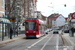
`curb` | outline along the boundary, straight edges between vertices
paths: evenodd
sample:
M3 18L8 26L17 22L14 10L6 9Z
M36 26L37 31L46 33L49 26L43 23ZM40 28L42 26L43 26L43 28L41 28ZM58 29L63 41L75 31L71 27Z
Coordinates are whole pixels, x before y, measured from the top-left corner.
M64 35L61 35L63 43L63 46L69 46L69 45L65 37L62 36Z
M20 40L26 38L24 37L20 38L10 39L6 41L2 41L0 44L0 46L2 46L12 42Z
M62 44L69 46L74 46L74 44L71 40L64 36L64 35L63 33L62 38L64 43Z
M63 44L64 46L64 40L62 36L63 34L61 36Z

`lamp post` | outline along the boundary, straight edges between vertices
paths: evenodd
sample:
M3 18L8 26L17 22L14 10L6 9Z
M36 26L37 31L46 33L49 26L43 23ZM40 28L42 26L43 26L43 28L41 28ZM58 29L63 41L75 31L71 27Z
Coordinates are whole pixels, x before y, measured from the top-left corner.
M35 8L35 0L33 0L33 18L35 18L35 12L34 14Z
M19 6L16 7L17 18L16 16L17 24L17 37L18 35L18 10Z

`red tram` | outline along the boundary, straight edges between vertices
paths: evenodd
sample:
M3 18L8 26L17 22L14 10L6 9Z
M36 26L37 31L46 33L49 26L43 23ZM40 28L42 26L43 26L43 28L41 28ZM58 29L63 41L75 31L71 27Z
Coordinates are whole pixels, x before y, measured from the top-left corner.
M27 18L25 21L25 27L26 33L25 31L26 38L32 37L33 39L33 37L38 38L46 34L45 33L44 30L45 32L45 22L39 19L35 18Z

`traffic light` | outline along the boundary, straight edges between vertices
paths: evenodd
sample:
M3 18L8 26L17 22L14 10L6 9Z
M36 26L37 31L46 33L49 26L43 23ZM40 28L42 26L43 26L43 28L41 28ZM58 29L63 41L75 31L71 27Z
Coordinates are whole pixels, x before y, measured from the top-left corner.
M16 21L16 18L10 18L10 21Z
M64 7L66 7L66 4L64 4Z

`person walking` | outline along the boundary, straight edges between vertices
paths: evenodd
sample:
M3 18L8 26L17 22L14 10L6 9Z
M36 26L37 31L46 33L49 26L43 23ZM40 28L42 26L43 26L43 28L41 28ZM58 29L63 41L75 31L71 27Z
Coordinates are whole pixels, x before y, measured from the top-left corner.
M74 37L74 27L71 27L72 37Z
M12 26L10 29L10 39L12 39L13 31Z

